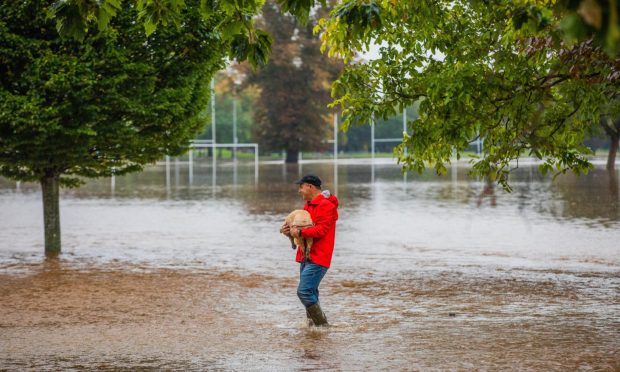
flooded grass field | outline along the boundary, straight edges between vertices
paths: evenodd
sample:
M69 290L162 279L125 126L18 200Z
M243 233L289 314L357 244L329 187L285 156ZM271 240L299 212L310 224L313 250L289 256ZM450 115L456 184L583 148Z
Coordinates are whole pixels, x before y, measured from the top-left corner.
M63 253L58 262L43 259L42 207L39 187L0 179L0 369L21 370L97 369L238 370L242 371L359 370L620 370L620 209L617 177L597 168L585 177L563 176L553 181L537 174L535 165L523 165L511 175L512 194L467 177L465 166L453 167L447 176L401 174L397 165L356 163L343 164L311 163L290 167L279 164L261 164L257 179L253 165L220 164L215 180L211 168L197 164L190 179L187 164L173 163L167 178L165 165L154 166L141 173L110 180L94 180L79 189L63 191L61 198ZM287 239L278 234L279 225L288 211L302 206L293 181L304 173L317 173L341 201L334 260L321 286L321 303L332 326L325 329L308 328L296 292L298 268Z

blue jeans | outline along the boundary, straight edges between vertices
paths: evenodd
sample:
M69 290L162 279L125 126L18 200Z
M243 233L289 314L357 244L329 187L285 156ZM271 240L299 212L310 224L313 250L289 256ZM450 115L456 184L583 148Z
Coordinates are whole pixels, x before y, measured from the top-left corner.
M303 262L300 265L300 281L297 290L297 294L303 305L306 307L316 304L319 300L319 292L318 288L321 281L328 269L324 267L313 263Z

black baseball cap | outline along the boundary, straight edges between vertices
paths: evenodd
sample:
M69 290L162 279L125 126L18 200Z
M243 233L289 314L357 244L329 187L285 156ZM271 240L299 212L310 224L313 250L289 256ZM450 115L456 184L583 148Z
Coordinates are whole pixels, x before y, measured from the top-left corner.
M318 177L314 175L306 175L302 177L302 178L295 182L295 183L300 185L304 183L312 184L313 185L320 188L322 183L322 182L319 177Z

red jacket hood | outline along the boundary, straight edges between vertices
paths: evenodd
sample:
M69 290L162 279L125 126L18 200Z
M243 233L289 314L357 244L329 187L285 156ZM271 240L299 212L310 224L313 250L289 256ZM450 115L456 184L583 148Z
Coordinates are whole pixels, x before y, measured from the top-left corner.
M311 203L317 203L321 200L316 198L322 197L331 202L337 209L339 205L339 202L336 196L330 193L329 190L325 190L314 199L313 199ZM330 195L328 196L325 195Z

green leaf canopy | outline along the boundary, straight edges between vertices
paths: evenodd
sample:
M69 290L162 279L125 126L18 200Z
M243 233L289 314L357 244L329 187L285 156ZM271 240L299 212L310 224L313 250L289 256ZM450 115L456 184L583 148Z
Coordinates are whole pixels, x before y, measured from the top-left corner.
M561 24L571 11L561 4L531 4L527 2L475 1L360 1L348 0L340 3L315 31L319 32L328 53L352 61L333 85L334 104L342 107L346 124L369 121L373 116L386 118L419 101L419 118L409 122L409 134L399 148L399 159L406 167L420 171L430 165L442 174L446 164L456 152L457 158L477 138L483 139L484 158L474 161L473 173L495 179L508 188L508 172L515 166L511 162L528 155L544 160L543 171L563 172L570 169L578 173L591 168L587 158L591 151L582 145L584 137L598 127L601 110L619 97L620 75L620 60L612 56L595 35L571 41L567 39ZM355 55L374 44L379 46L378 56L365 63L354 61Z
M228 49L214 29L220 20L216 14L207 21L200 13L199 1L188 1L182 11L182 22L178 25L159 26L149 37L145 35L142 24L136 22L138 10L133 6L118 8L118 12L105 31L89 30L81 42L60 38L51 19L47 15L51 9L52 1L25 1L0 4L0 142L0 174L20 180L39 180L45 176L62 175L60 181L66 185L77 185L80 177L98 177L138 170L145 164L156 161L165 154L175 154L184 150L199 128L206 124L199 120L199 113L207 105L209 81L214 72L220 69Z

